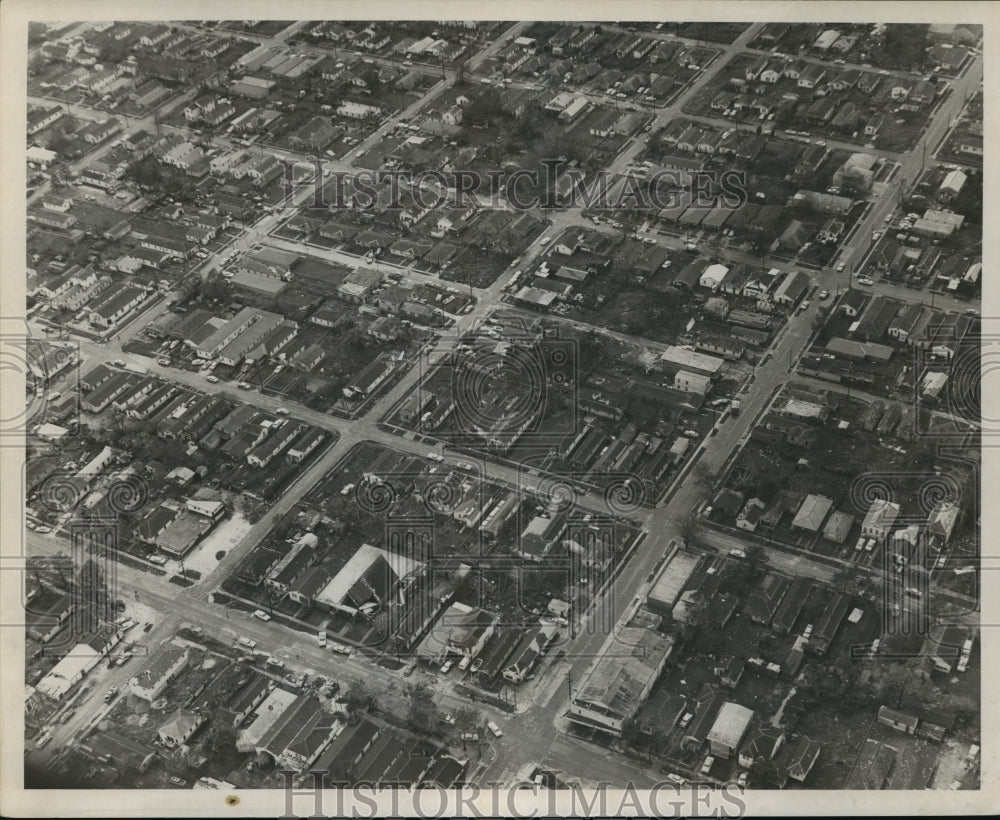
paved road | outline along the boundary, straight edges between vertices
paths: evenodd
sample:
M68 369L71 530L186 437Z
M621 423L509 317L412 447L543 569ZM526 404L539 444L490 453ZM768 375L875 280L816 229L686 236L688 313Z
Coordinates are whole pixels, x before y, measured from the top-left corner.
M526 762L537 761L579 777L600 776L615 780L651 777L643 767L548 728L560 727L568 693L567 678L578 683L605 639L610 625L619 622L629 611L646 578L673 538L679 537L685 517L704 500L704 490L691 482L679 483L664 506L647 513L642 520L649 535L633 559L623 569L602 606L597 608L568 650L566 659L557 663L522 714L513 720L496 717L505 727L505 737L495 744L495 755L480 775L484 780L508 778ZM321 474L357 442L368 438L418 455L428 447L384 433L376 427L378 418L415 383L420 371L414 367L397 387L372 407L365 417L349 424L300 407L291 408L293 415L339 433L341 438L294 486L267 519L258 523L244 541L228 553L222 565L197 586L180 592L159 582L124 573L120 577L165 612L179 612L217 634L244 634L259 641L262 648L295 653L318 665L330 662L308 636L290 636L288 630L244 617L235 628L220 607L207 603L208 594L224 573L259 541L276 516L296 502ZM742 415L720 422L717 434L708 438L698 462L711 474L717 474L747 437L754 420L785 380L811 334L811 322L820 306L816 303L791 318L775 343L771 357L756 369L754 381L742 398ZM198 374L163 369L143 357L118 354L111 343L105 346L90 345L87 352L99 359L113 356L143 362L151 371L208 392L217 392L226 388L209 384ZM355 674L367 680L395 680L399 677L363 661L337 659L338 675ZM458 322L467 328L493 308L502 288L510 278L507 273L483 293L473 312ZM893 206L894 196L883 195L857 230L847 252L861 249L863 235ZM707 72L657 118L667 120L707 83L713 72ZM150 636L167 635L177 626L181 615L173 614L162 620ZM263 408L275 410L279 400L249 392L241 397ZM904 172L918 171L923 157L912 152L901 160ZM515 469L489 464L489 475L504 479L517 478ZM624 168L641 146L636 140L615 163ZM942 109L928 129L929 138L940 130L949 113ZM755 34L753 26L724 52L741 49ZM816 278L825 286L835 286L835 271L821 271ZM527 266L545 247L536 241L522 262ZM128 675L129 664L111 671L108 683ZM256 227L259 232L270 230L281 216L275 215ZM60 739L64 741L80 724L70 721ZM809 564L809 570L824 578L824 569ZM805 562L805 557L779 558L775 560ZM578 211L562 218L580 219ZM293 205L311 194L305 190Z

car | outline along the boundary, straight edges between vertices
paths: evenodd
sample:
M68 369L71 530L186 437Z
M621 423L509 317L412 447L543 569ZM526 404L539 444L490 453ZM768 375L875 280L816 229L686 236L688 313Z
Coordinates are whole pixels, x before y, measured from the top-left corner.
M802 637L806 639L810 638L813 630L813 624L810 623L806 625L805 629L803 630Z
M103 697L104 702L107 703L111 701L118 693L118 687L112 687L106 691Z
M836 271L837 269L837 272L842 272L844 271L846 267L846 262L842 262L837 265Z
M437 453L432 452L427 454L427 458L435 462L439 463L444 461L443 457Z
M30 521L26 521L25 525L26 527L29 531L33 531L36 529L36 525L32 522Z
M874 281L866 277L862 277L857 280L858 284L866 286L870 286L874 285Z
M147 622L144 624L143 631L144 633L148 633L153 628L153 624L151 622Z
M186 785L186 781L180 777L174 776L169 777L169 782L174 785L181 786Z
M327 633L324 631L320 631L317 633L317 637L318 647L325 648L327 644Z
M245 637L239 637L237 642L241 645L249 649L253 649L257 646L257 642L249 638Z
M277 414L285 416L289 415L290 411L284 407L280 407L275 410Z
M503 732L500 728L493 720L487 721L486 726L495 737L499 738L503 736Z
M349 483L343 487L340 493L341 495L345 496L349 494L354 490L356 485L353 483Z
M546 246L550 243L551 239L550 237L545 237L541 239L540 243L542 246Z
M219 383L219 378L213 375L210 375L206 377L206 381L210 383Z
M120 359L117 359L112 362L115 366L122 368L126 367L126 363L125 361Z
M682 729L687 727L690 723L694 716L692 712L688 712L683 715L679 725Z
M713 765L715 761L714 756L710 755L705 758L699 772L704 775L708 775Z
M253 616L265 622L271 620L271 617L272 616L260 609L258 609L253 612Z
M454 664L454 660L447 660L440 668L441 674L446 674L453 668Z
M729 549L729 555L735 558L742 559L746 558L746 554L745 550L737 548Z
M472 659L468 656L464 656L459 662L458 667L460 671L464 671L468 668L470 664Z
M970 659L970 656L967 654L963 654L960 658L956 666L956 671L960 672L964 672L967 670Z
M687 782L684 778L674 773L666 773L666 779L670 782L676 785L681 786L685 785Z
M456 464L457 468L462 470L469 471L474 471L475 467L470 463L465 461L461 461Z
M483 664L483 659L476 659L471 666L470 671L474 673L479 671Z
M276 669L284 669L285 665L284 661L273 657L269 657L266 662L266 665Z
M450 714L445 714L442 718L443 722L448 725L452 725L452 726L456 724L456 719Z
M893 218L893 215L890 211L885 217L883 221L887 224L887 223L891 222Z
M807 300L805 300L800 304L799 309L800 311L804 311L808 309L811 305L811 301Z
M51 528L47 526L39 526L34 530L40 534L47 534L52 532Z
M239 389L248 390L252 389L252 385L247 382L243 381L239 382L237 386Z
M975 308L967 308L964 310L965 314L974 316L978 315L979 311Z
M830 297L829 291L825 290L821 290L818 294L818 300L825 300Z
M42 748L51 740L52 736L52 732L50 730L46 730L35 742L35 748Z

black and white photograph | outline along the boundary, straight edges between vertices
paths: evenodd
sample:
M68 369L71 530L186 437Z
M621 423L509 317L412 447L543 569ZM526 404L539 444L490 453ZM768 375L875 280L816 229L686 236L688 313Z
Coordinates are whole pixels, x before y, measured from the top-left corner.
M797 798L800 812L971 811L996 778L983 762L989 553L980 550L990 452L981 440L993 335L984 282L984 51L996 33L978 4L749 4L511 7L432 7L323 3L296 14L295 4L117 4L105 20L84 4L63 3L44 14L15 1L19 26L5 26L5 124L3 367L4 569L5 746L18 751L5 773L36 813L87 814L83 793L150 817L185 798L254 813L255 794L274 794L282 816L357 816L389 794L443 817L445 795L471 793L485 816L691 814L708 805L728 818L764 813Z

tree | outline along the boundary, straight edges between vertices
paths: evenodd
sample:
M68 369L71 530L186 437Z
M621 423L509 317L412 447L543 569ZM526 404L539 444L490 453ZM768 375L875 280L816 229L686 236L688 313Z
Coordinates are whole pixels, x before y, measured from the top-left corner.
M455 728L460 734L475 733L482 723L482 719L479 713L472 708L467 706L463 706L457 710L454 715L455 721Z
M641 352L638 355L638 363L643 367L644 373L648 374L652 370L655 368L659 360L659 358L655 351L648 348L642 348Z
M235 750L236 742L236 732L232 727L224 725L222 722L214 721L208 740L208 746L214 754L225 753L231 752Z
M842 592L854 595L864 595L870 590L871 580L867 573L858 564L850 564L840 568L832 578L832 584Z
M410 726L414 731L424 734L431 734L436 732L440 724L441 715L434 701L430 688L424 683L415 684L408 688L409 706L407 719Z
M774 789L779 788L779 777L777 769L775 765L772 761L761 758L756 758L750 768L747 777L747 785L754 788L761 789Z
M813 333L818 333L825 325L829 317L831 311L829 306L824 306L819 308L816 314L811 321L811 328Z
M374 695L363 682L357 681L351 683L342 701L352 722L356 722L363 713L376 710L376 699Z
M103 570L98 562L88 558L78 570L74 579L74 594L77 606L86 607L92 613L92 617L98 617L107 612L108 597L107 584Z
M196 290L200 298L206 301L210 301L226 302L230 299L233 293L233 287L231 283L218 272L214 272L205 278L199 281L196 286Z

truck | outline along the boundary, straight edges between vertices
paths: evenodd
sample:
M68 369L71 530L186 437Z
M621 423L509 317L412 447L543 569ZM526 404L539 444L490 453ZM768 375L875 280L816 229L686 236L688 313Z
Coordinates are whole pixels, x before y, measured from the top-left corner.
M731 403L730 408L730 412L732 416L738 416L740 412L740 400L734 399Z

